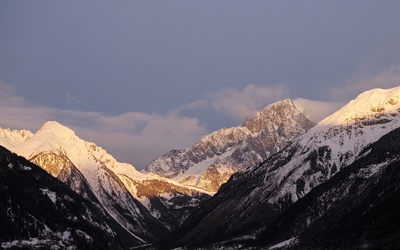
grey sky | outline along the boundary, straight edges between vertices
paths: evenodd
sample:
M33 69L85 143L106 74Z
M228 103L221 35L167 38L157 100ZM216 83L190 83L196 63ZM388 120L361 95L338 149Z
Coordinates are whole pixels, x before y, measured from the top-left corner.
M390 87L400 85L400 1L159 1L0 1L0 87L1 93L0 126L18 129L23 127L35 131L46 119L56 120L76 130L83 139L94 141L122 161L127 161L141 168L152 158L170 149L192 145L201 135L220 128L240 124L247 114L281 98L301 98L332 101L347 101L365 90L376 87Z

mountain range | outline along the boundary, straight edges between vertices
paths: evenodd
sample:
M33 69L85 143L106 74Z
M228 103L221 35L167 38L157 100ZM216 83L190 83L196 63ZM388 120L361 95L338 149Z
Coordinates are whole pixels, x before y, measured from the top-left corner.
M118 162L104 150L93 143L87 142L77 137L72 130L56 122L47 122L34 134L24 131L18 131L2 130L0 140L2 145L6 145L10 149L17 154L23 156L69 186L72 190L102 209L106 216L110 216L124 228L135 237L139 238L143 242L151 242L177 227L197 205L201 200L209 198L209 195L198 191L194 188L190 189L179 184L152 174L143 174L135 170L132 165Z
M244 122L241 126L221 129L203 137L192 147L179 150L173 150L160 157L155 159L146 167L145 171L157 174L164 177L175 180L186 186L192 186L200 188L206 191L215 193L223 183L227 181L232 174L263 161L270 155L277 152L288 142L294 139L308 130L314 125L294 104L291 100L287 99L269 105Z
M399 205L398 192L398 173L400 134L400 87L390 89L374 89L363 93L331 115L314 125L291 100L280 101L266 107L237 127L219 130L203 137L199 142L189 148L171 151L153 160L142 173L138 171L131 165L119 162L104 150L93 143L82 140L70 129L56 122L47 122L34 134L26 130L16 131L0 128L0 144L17 155L2 149L2 175L12 182L22 181L19 176L33 174L25 169L42 169L47 172L44 185L39 179L37 185L31 185L36 197L42 195L53 204L54 196L61 197L55 188L45 188L48 180L74 193L79 199L104 217L102 229L109 228L103 237L119 248L129 245L142 245L146 248L247 248L251 249L304 248L311 249L362 248L389 248L399 246L398 219L395 210ZM2 238L2 247L23 246L18 239L44 244L45 235L15 234L2 227L8 238ZM72 246L79 240L77 235L72 241L64 240L62 231L69 235L76 235L74 226L58 226L63 229L52 230L51 238ZM7 183L3 188L3 212L11 204L7 198L13 192ZM10 167L10 157L24 156L30 163L18 158L18 168ZM40 223L49 227L52 222L39 220L34 214L36 224L28 223L28 228ZM25 217L32 216L32 211L24 209ZM10 217L9 213L2 213L3 217Z
M271 156L261 164L255 165L233 175L226 184L222 185L218 192L201 206L201 213L192 215L185 223L170 239L172 246L202 246L206 244L240 244L234 241L258 241L256 245L261 242L266 244L278 239L283 240L294 241L302 231L292 221L286 225L285 230L289 227L294 227L295 233L285 235L279 234L274 238L267 233L259 233L275 231L271 225L277 222L280 227L279 217L286 212L293 216L299 212L293 210L295 205L304 202L309 192L326 183L335 175L335 181L341 183L346 181L336 179L347 177L346 172L357 161L373 162L377 154L372 154L376 142L385 135L392 140L396 130L400 125L400 88L386 90L376 89L365 92L333 114L320 122L307 132L288 144L279 152ZM339 191L333 192L329 202L324 203L322 199L315 201L315 205L321 205L334 214L338 211L331 211L332 203L342 199L352 199L349 193L352 185L362 191L361 182L350 185L354 178ZM368 178L377 178L390 162L383 160L381 165L372 164L361 168L362 178L372 185ZM309 217L303 218L302 227L306 228L314 222L314 218L322 216L325 211L308 207ZM330 224L326 224L326 230L329 230ZM399 159L398 154L391 157ZM273 238L269 241L262 238ZM341 211L348 216L347 211ZM321 220L320 225L326 222ZM368 203L367 199L362 201Z

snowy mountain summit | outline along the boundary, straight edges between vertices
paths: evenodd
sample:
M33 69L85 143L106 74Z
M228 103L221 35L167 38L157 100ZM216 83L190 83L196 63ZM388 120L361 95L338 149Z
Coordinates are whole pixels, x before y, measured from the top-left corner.
M389 89L373 89L363 93L340 109L320 122L316 126L283 149L279 154L274 157L269 158L265 164L257 169L249 170L264 173L266 183L274 183L262 191L268 194L270 203L282 202L282 204L295 201L309 192L312 188L325 181L358 158L363 149L368 145L376 141L384 135L400 126L400 87Z
M324 126L331 126L349 124L352 122L356 124L363 123L364 125L368 125L368 121L374 122L372 121L389 116L387 119L381 119L380 123L385 123L391 121L395 122L398 119L390 119L390 116L397 117L400 110L400 87L396 87L391 89L372 89L361 94L347 104L335 113L322 121L318 125L319 127Z
M336 173L359 157L360 152L368 145L376 141L384 135L397 128L400 127L400 87L389 89L372 89L361 94L333 114L324 119L320 122L308 132L300 137L283 151L290 155L290 162L285 165L274 172L275 177L270 181L276 181L277 185L281 185L285 183L282 187L283 193L271 198L271 202L281 199L286 195L290 198L292 202L301 197L315 186L329 178ZM291 180L281 181L290 173L295 179ZM293 185L293 182L299 184ZM291 154L296 150L294 155Z
M34 134L23 131L13 131L0 129L0 143L12 151L26 158L66 184L74 191L103 209L105 215L110 216L131 234L143 242L151 241L163 235L171 229L178 226L183 220L198 203L209 196L194 189L189 189L179 184L152 174L144 174L137 171L132 165L119 162L100 147L93 143L82 140L76 135L74 131L54 121L47 122Z
M400 127L400 87L389 89L374 89L363 93L336 112L323 120L310 130L289 143L278 152L272 155L264 162L237 173L202 207L203 215L190 219L195 226L176 245L199 244L205 239L223 240L225 235L231 235L235 232L240 232L240 228L251 228L271 221L281 212L306 195L317 186L325 182L358 159L369 153L368 146L376 142L383 136ZM380 170L385 165L377 165L364 170L363 174L365 178Z
M244 122L241 126L230 128L224 128L203 137L193 147L179 150L173 150L154 160L146 167L145 171L154 173L178 181L187 186L194 186L210 192L216 192L221 185L226 182L233 173L243 170L247 167L254 165L263 161L270 155L277 152L288 142L294 139L308 130L313 126L312 122L306 118L304 114L295 106L291 100L287 99L269 105L259 112L253 117Z

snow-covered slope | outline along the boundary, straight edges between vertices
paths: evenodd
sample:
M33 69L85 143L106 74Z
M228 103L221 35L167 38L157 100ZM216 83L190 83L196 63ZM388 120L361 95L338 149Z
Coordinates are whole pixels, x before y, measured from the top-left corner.
M188 220L188 225L196 225L180 239L182 243L198 244L205 239L221 240L227 235L246 229L255 228L274 219L274 217L300 198L305 196L313 188L329 179L343 168L349 165L357 159L366 147L394 129L400 127L400 87L390 89L375 89L365 92L336 112L319 123L306 133L287 145L279 152L271 156L263 163L254 166L241 173L234 174L228 182L224 185L213 198L206 202L202 208L202 214L196 215Z
M0 146L0 216L1 220L0 227L0 249L129 249L129 247L140 245L140 241L129 235L110 217L105 215L101 208L97 207L74 192L68 187L35 165L25 159L14 154Z
M278 154L270 159L263 165L257 168L250 169L249 171L263 172L265 181L273 184L263 190L263 193L269 193L269 203L282 202L286 201L293 202L319 184L330 178L334 174L338 172L341 168L350 164L358 157L360 152L368 145L376 141L384 135L400 126L400 87L390 89L374 89L363 93L333 114L320 122L308 132L286 147ZM277 188L279 192L271 191Z
M17 146L22 144L31 137L34 135L29 131L27 130L16 130L4 129L0 127L0 145L2 145L7 148L14 148Z
M10 150L28 159L68 185L75 191L99 206L103 207L111 216L130 232L136 235L144 241L151 240L163 236L170 229L177 227L190 213L202 199L210 197L194 189L188 189L181 185L152 174L143 174L137 171L132 165L119 162L104 150L93 143L82 140L70 129L56 122L46 122L34 135L30 134L28 139L19 141L11 146Z
M103 150L92 143L86 142L77 137L72 130L56 122L46 122L35 134L24 143L15 147L13 151L40 166L55 177L61 177L73 190L101 206L117 221L130 232L134 234L143 241L159 237L163 232L163 226L155 219L151 216L148 212L129 192L122 181L117 177L115 172L120 169L131 171L133 176L137 171L132 166L129 170L126 166L120 164ZM72 175L75 179L71 179Z
M233 173L244 169L249 166L254 165L266 159L269 155L279 151L281 147L309 129L314 125L296 107L291 100L287 99L272 104L257 113L253 118L249 119L241 126L230 128L225 128L212 133L203 137L193 147L180 150L173 150L154 160L147 166L145 170L177 181L187 186L194 186L212 192L216 192L221 184L225 183Z
M292 249L398 249L400 245L398 239L400 218L398 214L400 203L398 198L400 194L400 127L384 135L377 141L364 148L360 156L350 165L346 167L327 181L312 190L305 196L293 204L263 229L257 240L263 245L271 245L290 239L295 239Z

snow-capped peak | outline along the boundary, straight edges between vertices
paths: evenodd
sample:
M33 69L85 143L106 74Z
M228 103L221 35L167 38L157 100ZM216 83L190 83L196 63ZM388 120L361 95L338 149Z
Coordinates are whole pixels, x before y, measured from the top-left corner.
M187 210L176 210L174 204L179 202L179 206L190 209L202 199L208 198L207 194L202 193L196 188L187 188L177 182L165 179L154 174L145 174L138 171L131 164L118 162L115 158L93 142L88 142L78 137L73 130L55 121L50 121L43 124L41 128L33 135L13 148L14 153L23 156L57 178L70 186L73 190L95 203L99 203L109 214L131 233L137 234L141 237L152 237L166 229L164 226L177 227L182 220L172 220L170 216L187 216ZM3 145L2 134L0 129L0 145ZM166 214L158 221L162 210ZM175 202L174 197L181 197Z
M44 123L38 131L38 133L51 133L55 135L61 136L65 136L67 135L71 136L75 136L75 132L69 128L63 125L58 122L54 121L48 121Z
M338 125L344 125L356 122L365 120L372 117L379 118L383 114L391 115L399 112L400 108L400 87L396 87L391 89L380 89L376 88L362 93L355 99L351 101L346 105L342 108L330 116L321 121L314 129L321 129L321 127L330 127Z
M272 188L280 185L280 189L271 196L270 202L274 203L280 200L284 200L284 197L290 197L293 202L309 191L315 186L328 179L342 169L350 164L357 159L364 148L368 145L375 142L384 135L400 126L400 87L389 89L374 89L363 93L337 111L320 122L306 133L302 135L279 154L277 159L281 161L283 156L290 155L288 162L268 175L271 176L267 183L275 183ZM274 165L276 161L272 161L268 164Z
M23 144L19 146L15 149L15 152L29 159L39 153L44 152L51 152L57 149L64 151L68 151L69 153L74 152L73 155L81 155L83 151L82 145L85 143L80 138L76 136L74 131L63 125L54 121L50 121L43 124L40 129Z
M189 186L195 186L211 192L216 192L221 185L228 180L233 173L243 170L247 167L255 165L263 161L271 154L276 152L289 141L293 140L311 128L314 124L306 118L290 99L286 99L269 105L244 122L241 126L229 128L224 128L202 137L193 147L180 150L173 150L154 160L146 167L145 171L154 173L178 181L183 184Z

